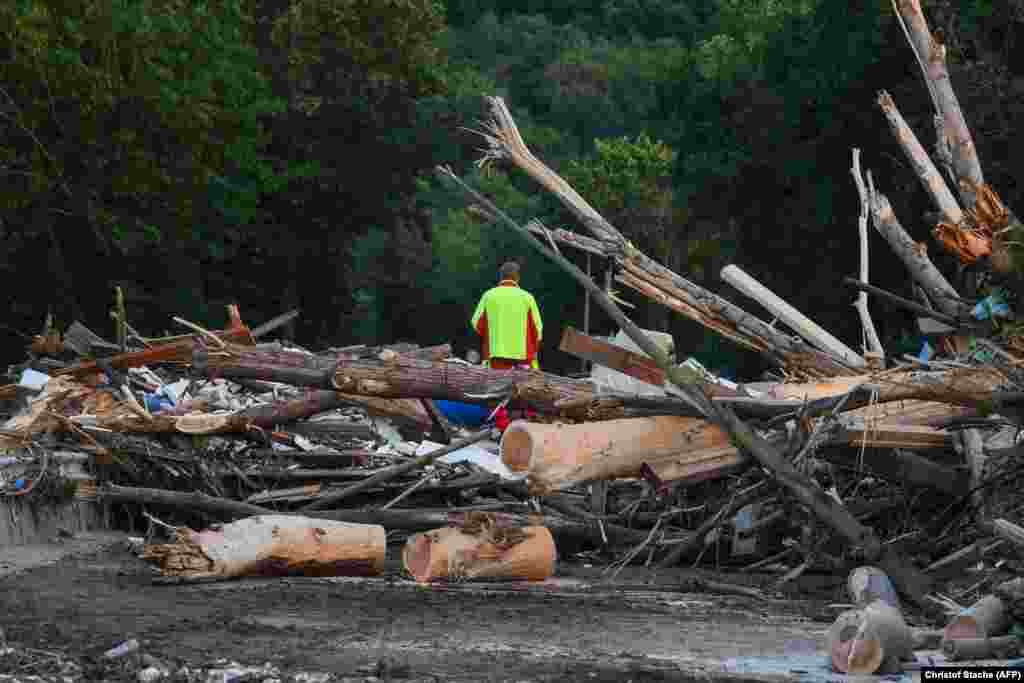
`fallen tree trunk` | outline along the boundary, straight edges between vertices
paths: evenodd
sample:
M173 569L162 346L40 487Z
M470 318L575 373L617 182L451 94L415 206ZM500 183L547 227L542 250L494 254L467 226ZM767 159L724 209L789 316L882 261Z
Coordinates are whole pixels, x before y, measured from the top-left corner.
M374 525L364 525L283 515L261 515L231 523L217 529L197 532L187 528L178 529L174 543L145 546L141 558L156 565L165 576L186 576L190 578L233 577L249 575L278 576L296 575L315 576L367 576L379 574L383 570L386 548L384 527Z
M471 523L461 529L450 527L415 535L408 539L403 551L403 563L406 570L419 582L425 583L438 580L504 579L509 580L542 581L553 575L557 556L554 540L549 530L542 526L532 526L519 529L502 528L492 525Z
M401 399L440 399L467 403L484 404L500 400L511 394L515 400L527 404L544 413L573 417L584 416L593 419L592 413L599 414L602 420L628 416L631 410L642 410L651 402L627 395L599 394L593 382L567 378L534 370L497 370L454 363L434 362L410 358L341 360L336 363L333 372L301 366L277 353L250 351L237 346L214 355L201 350L195 355L194 364L211 376L238 377L292 383L300 386L323 387L329 384L347 400L350 395L372 396L377 401ZM693 414L693 409L684 401L670 397L659 398L660 410ZM603 402L601 409L596 412L591 404Z
M912 654L913 640L911 631L898 608L878 600L859 609L846 611L840 615L829 630L827 638L831 662L835 671L848 674L898 673L902 670L901 662Z
M747 460L730 443L728 434L705 420L681 417L651 417L572 425L513 422L505 431L501 441L502 460L511 471L527 472L531 490L542 492L570 487L586 481L640 476L641 467L646 463L661 480L670 481L703 476L720 476L745 464Z
M273 514L273 510L248 503L206 495L200 492L186 492L147 488L129 487L109 483L97 489L97 498L108 502L149 504L203 512L216 515L237 518L243 518L255 515Z

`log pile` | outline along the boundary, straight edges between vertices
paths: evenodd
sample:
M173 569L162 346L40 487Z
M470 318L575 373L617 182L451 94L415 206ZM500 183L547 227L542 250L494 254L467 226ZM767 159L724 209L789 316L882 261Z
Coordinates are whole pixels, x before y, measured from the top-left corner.
M560 350L639 383L642 393L535 370L493 370L453 357L451 345L352 346L313 352L290 343L260 341L277 323L249 329L232 306L225 329L213 333L181 320L194 334L149 340L121 325L114 345L77 322L63 332L47 325L0 393L9 414L0 427L0 493L9 498L72 497L104 504L134 531L166 531L167 542L148 544L141 554L167 578L223 578L254 574L380 574L390 556L413 581L545 580L556 573L556 560L597 559L616 572L629 563L667 571L683 563L771 575L771 592L785 594L808 573L853 573L849 588L855 607L836 618L826 642L832 667L847 674L900 671L917 645L907 617L931 620L951 656L1013 649L1001 639L1021 617L1022 591L1012 588L1024 557L1023 495L1019 432L1024 420L1024 339L1017 324L978 326L1003 301L995 290L979 301L965 301L906 232L854 149L852 174L862 197L861 243L870 221L905 263L927 304L915 303L867 284L866 251L856 286L866 345L859 353L833 337L734 265L722 277L772 312L795 333L780 330L647 257L528 149L502 99L489 97L488 160L507 160L557 197L590 234L521 226L447 168L438 171L469 195L479 212L513 230L570 274L618 325L633 347L566 329ZM878 103L943 218L933 233L944 247L973 265L988 257L998 274L1014 270L1017 244L1004 236L1022 226L985 182L956 99L917 0L900 0L899 12L929 80L946 140L957 143L948 159L955 183L951 191L887 94ZM607 292L534 233L614 261L619 282L776 363L785 380L736 384L716 377L693 359L679 364L626 316ZM868 292L944 325L937 355L887 357L869 317ZM506 403L520 418L500 434L484 419L458 421L472 409L485 416ZM745 592L722 582L703 582L705 587Z

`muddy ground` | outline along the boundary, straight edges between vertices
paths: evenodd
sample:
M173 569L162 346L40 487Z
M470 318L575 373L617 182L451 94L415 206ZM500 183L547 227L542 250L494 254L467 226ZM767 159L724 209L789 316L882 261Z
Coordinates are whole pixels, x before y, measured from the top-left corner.
M168 670L213 666L221 658L257 667L269 662L283 673L279 676L254 676L235 680L294 680L299 672L331 674L330 680L591 682L598 681L687 681L716 675L716 663L735 657L813 653L821 649L822 635L834 613L822 601L770 600L679 592L672 576L660 575L658 586L642 585L650 576L637 569L621 574L615 587L600 584L598 569L560 566L558 578L538 587L509 584L420 586L402 579L395 566L385 577L372 579L265 579L191 585L154 585L148 568L121 542L99 551L71 554L48 566L29 568L0 578L0 624L9 646L65 655L84 667L72 680L135 680L136 670L105 663L100 654L129 638L138 638L141 649ZM0 674L11 672L0 657ZM21 658L21 673L32 673Z

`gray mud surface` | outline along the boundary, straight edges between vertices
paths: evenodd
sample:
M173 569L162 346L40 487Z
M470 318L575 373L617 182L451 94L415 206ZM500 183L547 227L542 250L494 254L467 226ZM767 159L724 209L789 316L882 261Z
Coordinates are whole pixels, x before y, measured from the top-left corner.
M209 667L220 657L256 667L268 662L282 671L281 678L244 678L236 680L295 680L295 672L323 672L336 681L592 681L685 681L715 677L716 663L730 657L778 656L788 652L810 653L818 649L828 623L821 621L820 605L739 597L674 592L662 586L606 586L593 579L561 576L542 585L507 584L420 586L402 579L396 571L375 579L258 579L190 585L154 585L148 568L121 545L90 554L66 556L55 563L0 578L0 625L9 645L66 655L84 667L74 680L135 680L133 672L115 668L100 658L103 652L130 638L138 638L142 649L174 671L182 666Z

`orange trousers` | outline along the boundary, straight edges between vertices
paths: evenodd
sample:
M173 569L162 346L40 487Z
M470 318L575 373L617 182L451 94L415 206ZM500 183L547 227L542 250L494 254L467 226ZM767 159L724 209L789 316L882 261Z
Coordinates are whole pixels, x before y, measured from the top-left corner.
M532 367L528 361L502 358L490 358L488 362L490 368L498 370L521 369L531 369ZM511 418L507 406L504 406L495 413L495 427L503 433L511 422ZM527 407L523 412L525 418L529 419L537 416L537 412Z

